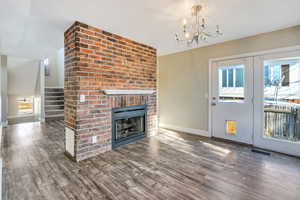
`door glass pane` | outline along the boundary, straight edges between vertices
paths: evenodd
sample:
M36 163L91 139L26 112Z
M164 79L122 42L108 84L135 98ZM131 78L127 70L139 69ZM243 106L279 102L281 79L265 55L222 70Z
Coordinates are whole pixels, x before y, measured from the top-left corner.
M244 92L244 87L245 83L244 76L245 78L244 71L244 65L233 65L231 66L223 66L219 67L219 101L222 102L239 102L244 101L245 97Z
M234 87L234 83L233 85L234 81L234 77L233 74L234 72L232 68L228 69L228 87L233 88Z
M296 142L300 142L300 58L296 59L290 59L278 60L266 61L264 64L264 119L265 123L264 128L264 136L266 137L292 141Z
M227 87L227 70L223 70L222 73L222 87Z
M243 87L244 83L244 76L243 78L244 74L243 70L242 68L238 68L237 70L236 68L236 77L235 75L236 79L235 78L236 82L236 87Z

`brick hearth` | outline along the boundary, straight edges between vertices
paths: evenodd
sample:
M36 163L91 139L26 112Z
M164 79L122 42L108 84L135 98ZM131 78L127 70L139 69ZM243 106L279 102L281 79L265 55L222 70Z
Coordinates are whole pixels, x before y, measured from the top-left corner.
M74 135L74 151L72 157L74 160L79 161L107 151L111 150L111 138L112 134L111 125L112 124L111 113L112 108L148 104L147 123L147 135L155 135L157 130L157 92L150 95L143 94L141 95L106 95L103 90L107 89L112 90L116 89L121 90L156 90L157 72L156 74L157 62L156 49L133 41L122 37L76 21L65 33L65 126L73 131ZM80 95L85 95L86 102L80 102ZM97 136L97 143L92 143L92 136Z

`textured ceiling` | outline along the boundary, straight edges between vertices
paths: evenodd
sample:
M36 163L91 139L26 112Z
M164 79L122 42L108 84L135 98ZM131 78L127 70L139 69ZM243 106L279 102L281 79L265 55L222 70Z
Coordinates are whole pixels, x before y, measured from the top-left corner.
M19 56L31 58L44 58L53 55L58 49L63 47L63 31L76 20L95 26L101 29L109 31L152 46L158 49L158 53L161 55L172 53L187 49L186 45L178 45L174 40L174 33L180 31L181 22L183 18L189 16L190 7L195 2L201 3L204 8L203 15L207 18L208 24L213 27L219 23L225 35L216 39L210 39L208 43L202 43L200 46L208 45L216 43L280 29L300 24L300 0L46 0L0 0L0 53L12 56Z

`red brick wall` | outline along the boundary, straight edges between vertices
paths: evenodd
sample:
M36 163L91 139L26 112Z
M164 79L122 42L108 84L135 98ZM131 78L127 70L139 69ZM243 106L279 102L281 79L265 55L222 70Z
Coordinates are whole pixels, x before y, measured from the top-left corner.
M65 33L65 126L75 131L75 160L79 161L93 156L111 149L111 109L114 107L122 107L127 106L148 104L148 135L152 135L156 134L157 119L156 106L156 92L152 95L132 95L110 96L103 93L103 89L143 89L156 90L156 70L157 62L156 49L87 25L76 21ZM81 94L87 95L85 103L80 103L79 98ZM98 139L96 144L92 144L92 136L97 136Z

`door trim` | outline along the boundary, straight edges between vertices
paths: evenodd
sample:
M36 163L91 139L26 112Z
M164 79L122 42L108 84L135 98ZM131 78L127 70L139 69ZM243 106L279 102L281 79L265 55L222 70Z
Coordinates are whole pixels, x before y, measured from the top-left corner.
M208 101L208 112L209 116L208 123L208 133L209 137L212 137L212 110L211 106L212 102L212 70L213 64L214 62L230 60L231 59L240 59L246 57L251 57L262 56L270 54L279 53L289 52L293 51L300 50L300 45L295 45L297 46L293 46L281 48L272 49L264 51L251 52L249 53L241 54L230 56L215 58L213 58L209 59L209 82Z

